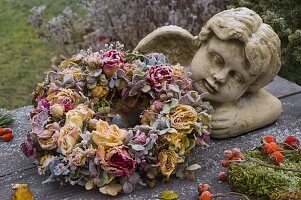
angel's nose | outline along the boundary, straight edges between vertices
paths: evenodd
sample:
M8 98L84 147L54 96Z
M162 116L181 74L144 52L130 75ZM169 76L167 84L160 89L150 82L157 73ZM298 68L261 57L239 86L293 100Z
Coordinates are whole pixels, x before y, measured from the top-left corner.
M220 83L223 84L227 81L229 74L229 70L225 68L226 69L222 69L218 71L213 74L213 78L215 81Z

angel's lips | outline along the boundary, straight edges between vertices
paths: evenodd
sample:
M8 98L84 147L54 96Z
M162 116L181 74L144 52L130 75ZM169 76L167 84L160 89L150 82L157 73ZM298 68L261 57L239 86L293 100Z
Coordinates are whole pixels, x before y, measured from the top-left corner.
M204 85L209 93L217 93L217 90L214 86L210 85L210 84L206 79L204 80L203 81Z
M194 84L196 88L200 88L202 91L203 92L208 92L212 94L217 93L217 90L211 85L209 83L206 79L203 79L199 81Z

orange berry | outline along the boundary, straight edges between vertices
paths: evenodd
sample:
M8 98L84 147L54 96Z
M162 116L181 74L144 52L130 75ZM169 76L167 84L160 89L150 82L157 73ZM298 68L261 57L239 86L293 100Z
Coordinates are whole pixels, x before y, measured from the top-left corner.
M0 136L4 135L4 134L3 130L5 129L0 127Z
M262 141L265 143L269 143L273 142L276 143L276 140L274 136L270 135L267 135L262 137Z
M284 143L291 148L299 148L300 144L300 143L299 139L292 135L290 135L286 137Z
M199 193L202 193L206 191L210 191L210 185L208 184L201 184L199 187Z
M236 148L238 147L234 148L233 147L232 154L233 152L233 156L238 157L240 156L237 156L241 154L241 152L240 148Z
M274 150L272 151L283 151L284 149L276 144L275 142L270 142L272 143L268 143L270 144L272 149Z
M230 164L231 163L227 160L222 160L221 163L222 167L227 168Z
M7 142L12 140L14 136L13 135L12 133L10 133L0 136L1 141L3 142Z
M230 159L231 161L244 160L243 154L242 156L234 156Z
M213 197L212 193L208 191L205 191L200 195L199 200L212 200L213 198Z
M228 176L229 175L225 172L220 172L219 175L219 180L222 181L226 181Z
M233 156L233 152L230 150L225 150L223 153L224 157L229 159Z
M276 151L271 154L272 157L271 158L273 162L278 164L279 163L283 162L285 158L279 151Z
M272 145L269 143L265 143L262 147L263 152L267 154L270 154L274 151Z
M239 152L240 153L236 153L235 158L236 156L237 160L244 160L244 156L243 153Z

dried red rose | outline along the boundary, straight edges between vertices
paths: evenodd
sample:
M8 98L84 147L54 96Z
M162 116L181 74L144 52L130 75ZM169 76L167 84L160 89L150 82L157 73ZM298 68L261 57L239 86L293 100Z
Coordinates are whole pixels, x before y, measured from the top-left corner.
M103 54L102 58L103 66L103 71L106 76L106 77L110 77L119 69L121 65L125 63L124 56L122 53L116 50L111 50Z
M161 92L164 82L170 83L173 79L173 77L172 70L167 66L151 66L147 75L147 80L151 85L157 92Z
M126 147L115 147L111 149L106 153L105 157L102 162L103 166L102 166L105 170L114 174L117 176L128 176L134 173L135 171L135 166L136 162L131 156L128 151Z

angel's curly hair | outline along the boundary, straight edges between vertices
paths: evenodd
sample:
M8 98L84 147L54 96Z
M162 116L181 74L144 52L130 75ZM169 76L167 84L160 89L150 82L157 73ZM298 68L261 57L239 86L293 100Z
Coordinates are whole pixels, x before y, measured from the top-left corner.
M226 40L235 39L241 41L244 45L246 57L250 65L247 69L251 75L257 75L258 79L251 84L248 90L251 91L256 91L272 81L280 69L281 63L281 57L280 48L281 42L278 36L269 25L263 23L262 18L255 12L247 8L242 7L223 11L213 16L205 25L198 36L200 43L200 45L205 42L214 34L221 40Z

